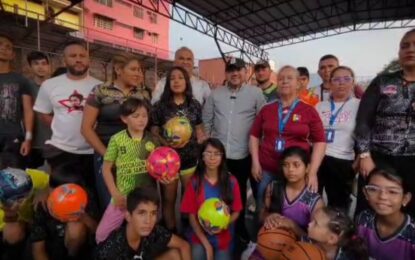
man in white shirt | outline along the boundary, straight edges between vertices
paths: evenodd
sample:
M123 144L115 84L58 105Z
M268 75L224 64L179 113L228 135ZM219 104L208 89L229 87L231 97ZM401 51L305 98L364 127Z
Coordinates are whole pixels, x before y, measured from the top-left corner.
M174 65L182 67L188 72L191 81L193 96L203 106L210 94L210 89L209 84L205 81L197 77L193 74L194 62L194 57L193 53L189 48L185 47L181 47L175 52L175 56ZM152 99L151 103L153 104L160 100L160 98L164 90L166 79L164 76L157 84L154 90L152 95Z
M89 55L83 42L74 41L66 44L63 54L64 62L67 69L67 73L44 81L41 86L34 106L34 110L39 113L40 118L46 125L51 126L52 134L50 140L47 140L44 150L44 155L52 169L52 174L57 167L69 164L76 166L80 173L88 184L93 184L93 157L92 159L93 150L83 137L80 131L85 100L92 88L101 82L88 75L89 63Z

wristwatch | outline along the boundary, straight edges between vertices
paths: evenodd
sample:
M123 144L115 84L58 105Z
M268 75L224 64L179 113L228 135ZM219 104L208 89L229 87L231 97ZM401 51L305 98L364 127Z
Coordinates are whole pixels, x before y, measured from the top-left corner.
M359 153L359 158L362 159L370 157L370 152L364 152L360 154Z

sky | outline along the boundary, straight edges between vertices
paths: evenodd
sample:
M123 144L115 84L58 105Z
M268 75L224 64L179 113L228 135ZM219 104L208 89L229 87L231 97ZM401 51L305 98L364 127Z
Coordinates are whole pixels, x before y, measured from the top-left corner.
M374 77L387 64L393 59L397 57L399 41L405 32L410 29L399 29L368 31L353 32L298 44L278 48L269 51L269 56L276 64L277 69L283 65L306 66L312 74L317 71L318 61L320 57L326 54L334 54L339 58L341 64L351 67L359 77ZM178 23L171 21L170 34L170 50L174 51L182 46L187 46L193 50L196 59L203 59L220 57L220 55L213 38L209 37Z

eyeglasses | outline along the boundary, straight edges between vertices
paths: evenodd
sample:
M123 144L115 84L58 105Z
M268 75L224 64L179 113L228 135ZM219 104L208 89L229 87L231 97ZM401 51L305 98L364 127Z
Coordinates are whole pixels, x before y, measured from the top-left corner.
M369 196L379 196L383 192L388 196L392 197L396 197L401 195L403 194L403 190L399 188L387 187L381 187L374 185L366 185L365 188L366 191Z
M213 158L217 158L222 156L222 153L218 152L204 152L201 154L205 157Z
M331 81L333 81L331 82L335 84L346 83L351 83L353 81L353 77L347 76L343 76L345 77L333 77Z

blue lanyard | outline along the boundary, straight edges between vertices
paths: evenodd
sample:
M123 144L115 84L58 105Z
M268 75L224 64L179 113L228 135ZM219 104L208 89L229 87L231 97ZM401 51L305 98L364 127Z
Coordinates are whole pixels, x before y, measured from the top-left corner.
M344 106L350 99L350 96L340 107L336 112L337 113L333 113L335 109L335 104L332 98L330 98L330 107L331 111L329 123L329 127L332 127L334 124L337 117L342 110Z
M278 101L278 107L279 131L279 135L282 135L290 117L294 109L295 109L299 102L299 99L296 99L292 104L287 114L283 118L283 106L281 101Z

